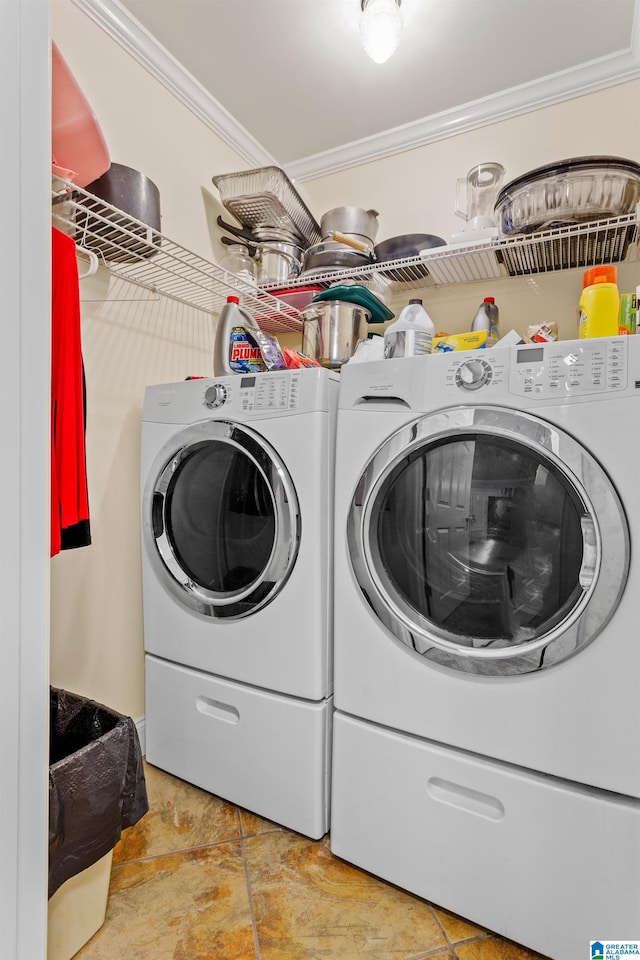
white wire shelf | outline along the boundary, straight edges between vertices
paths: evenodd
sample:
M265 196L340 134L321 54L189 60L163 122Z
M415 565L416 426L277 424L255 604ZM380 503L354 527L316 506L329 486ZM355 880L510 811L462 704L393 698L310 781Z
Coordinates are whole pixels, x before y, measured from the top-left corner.
M52 191L52 224L74 238L78 246L95 254L112 273L142 287L216 315L232 292L240 296L245 307L254 314L262 329L270 333L299 332L302 328L301 313L273 294L282 284L264 284L257 290L234 275L177 244L151 228L68 181L54 177ZM467 245L457 244L430 249L420 256L301 276L286 283L289 290L312 285L324 288L347 281L364 284L382 299L397 291L522 276L638 259L638 211L633 215L548 230L544 232Z
M473 244L448 245L429 249L423 255L381 263L374 263L347 270L331 271L310 277L303 274L289 285L315 284L326 286L342 282L347 278L366 280L373 277L386 278L393 293L400 289L423 288L523 276L592 266L638 259L639 218L637 212L632 215L557 228L534 234L504 238Z
M66 180L54 178L52 192L52 222L54 226L73 237L79 248L93 254L114 275L152 291L213 314L218 314L229 294L237 294L246 308L255 315L262 329L273 333L299 331L302 325L299 312L266 291L259 290L232 274L170 240L148 226Z

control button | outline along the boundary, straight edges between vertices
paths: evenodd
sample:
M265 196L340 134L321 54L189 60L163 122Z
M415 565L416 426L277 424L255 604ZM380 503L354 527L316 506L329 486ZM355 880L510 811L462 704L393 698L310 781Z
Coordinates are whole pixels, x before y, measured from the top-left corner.
M456 372L456 383L458 387L467 390L474 390L478 389L491 381L492 377L492 371L489 363L480 359L474 359L463 362Z
M227 389L225 385L221 383L215 383L206 389L203 400L204 405L211 409L219 408L224 404L227 398Z

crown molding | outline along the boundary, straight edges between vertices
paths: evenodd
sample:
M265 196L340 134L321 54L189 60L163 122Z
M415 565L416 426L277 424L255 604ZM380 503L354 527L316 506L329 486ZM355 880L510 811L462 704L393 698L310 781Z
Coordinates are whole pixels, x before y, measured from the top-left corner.
M266 166L278 163L225 108L209 94L207 90L116 0L74 0L75 4L128 52L157 79L162 83L201 120L252 166Z
M615 85L640 78L640 57L635 48L596 60L572 69L486 97L358 141L299 160L287 165L289 177L302 181L332 174L356 165L380 159L469 131L485 125L502 121Z
M490 124L509 119L532 111L640 78L640 0L637 0L630 47L625 50L508 90L418 120L285 165L288 176L300 182L332 174L348 168L380 159ZM206 91L164 47L116 0L73 0L77 5L160 81L212 130L252 166L280 165L222 105Z

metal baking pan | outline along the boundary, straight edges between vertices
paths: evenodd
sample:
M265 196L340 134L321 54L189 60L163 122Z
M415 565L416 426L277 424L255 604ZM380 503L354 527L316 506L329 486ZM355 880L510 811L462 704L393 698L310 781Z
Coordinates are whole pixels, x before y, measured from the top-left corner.
M504 186L498 195L495 206L496 221L503 235L526 234L554 229L558 227L614 218L633 213L640 199L640 164L623 158L600 156L591 156L565 160L538 168L516 179Z
M247 171L213 176L212 180L219 192L222 204L245 226L253 230L281 230L294 241L299 238L305 248L317 243L322 239L319 225L283 170L275 166L268 166Z

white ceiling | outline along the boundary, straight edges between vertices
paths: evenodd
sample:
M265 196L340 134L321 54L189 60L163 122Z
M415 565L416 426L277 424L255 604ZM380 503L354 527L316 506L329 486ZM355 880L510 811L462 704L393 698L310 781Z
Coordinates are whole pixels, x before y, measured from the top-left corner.
M358 35L360 0L75 0L230 141L249 162L257 166L275 162L300 179L370 159L562 99L640 76L640 26L634 25L638 0L401 0L405 25L398 50L385 65L374 64L365 54Z

